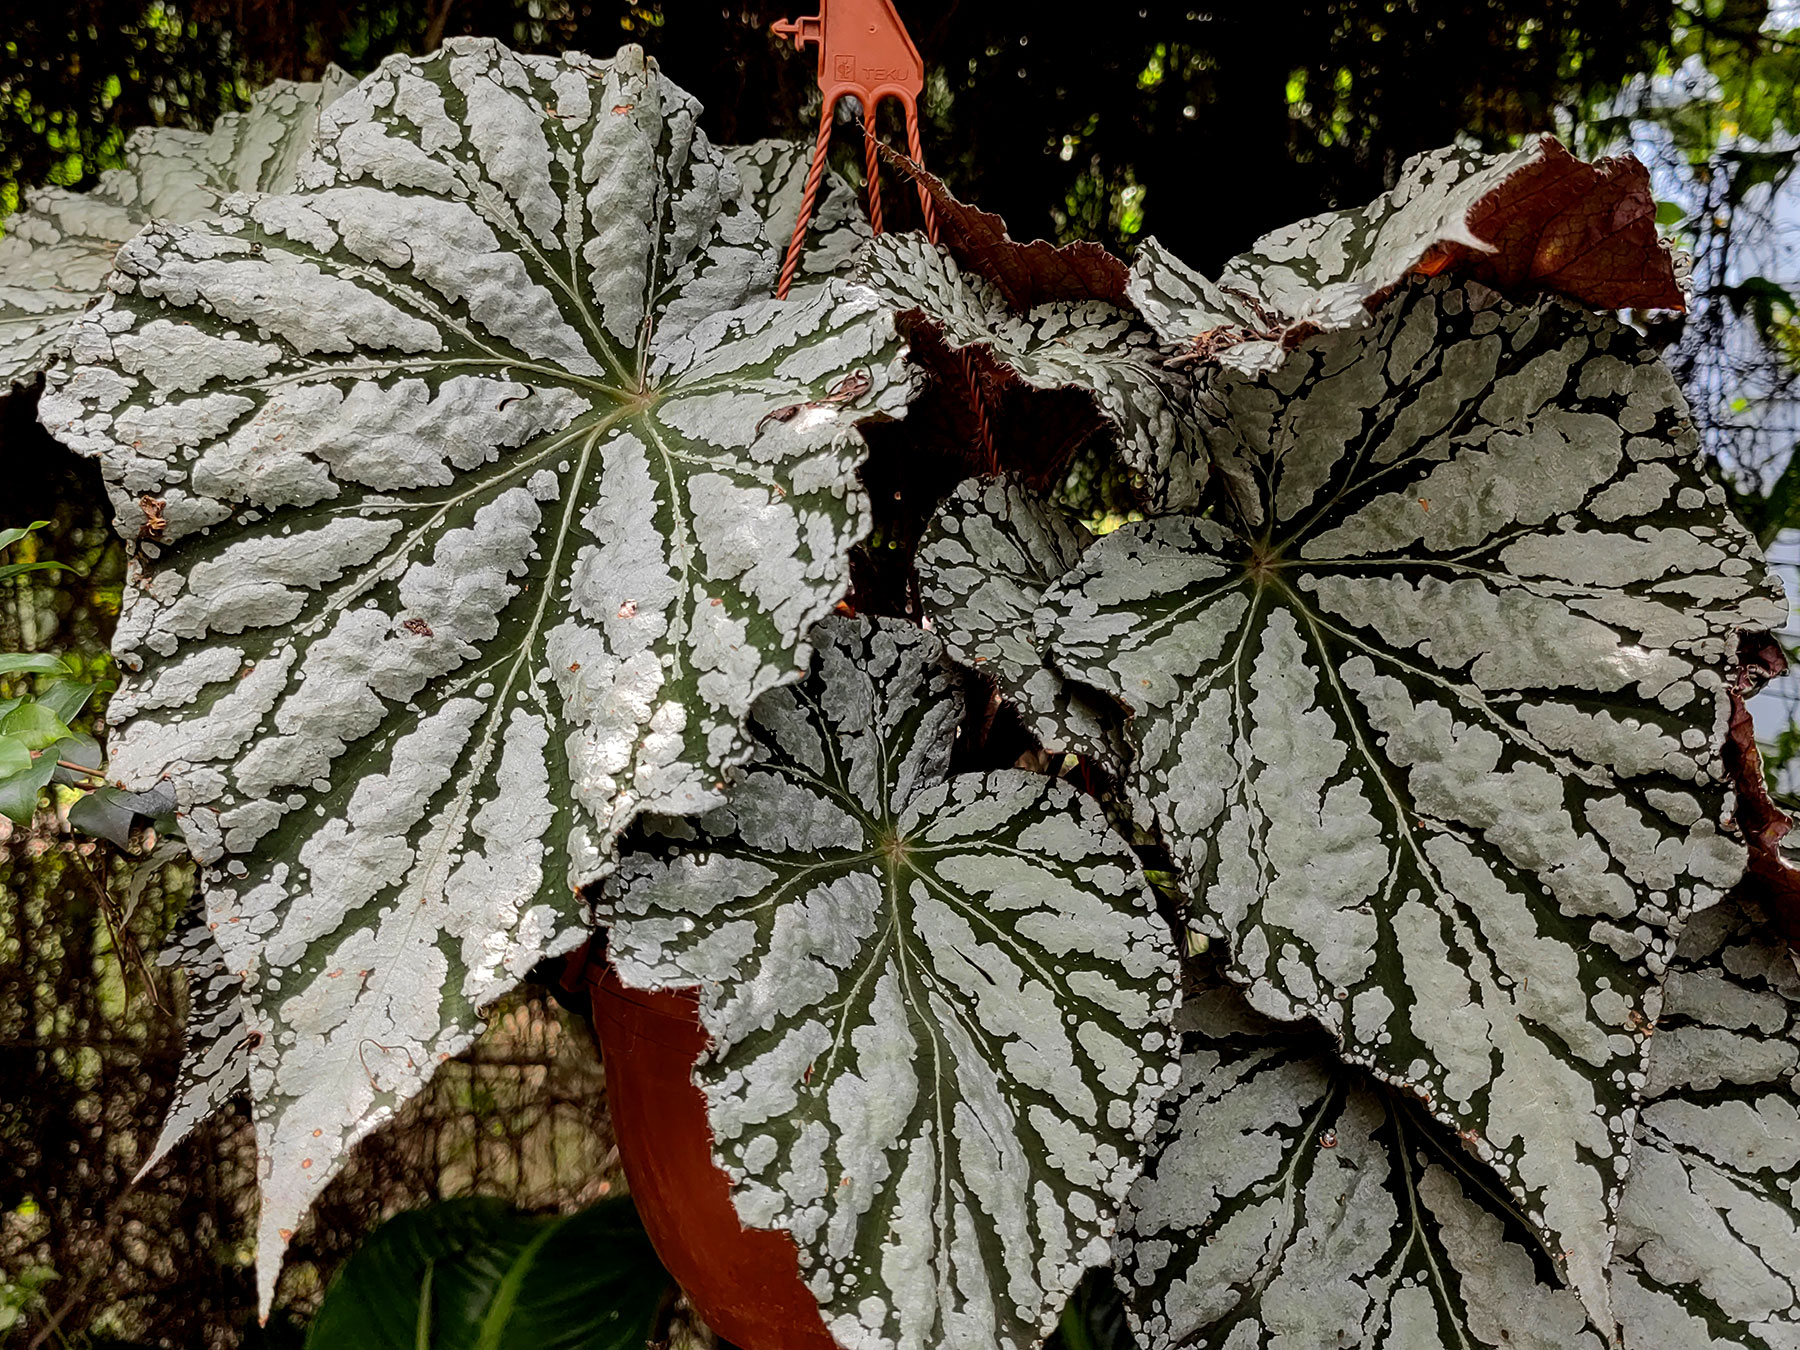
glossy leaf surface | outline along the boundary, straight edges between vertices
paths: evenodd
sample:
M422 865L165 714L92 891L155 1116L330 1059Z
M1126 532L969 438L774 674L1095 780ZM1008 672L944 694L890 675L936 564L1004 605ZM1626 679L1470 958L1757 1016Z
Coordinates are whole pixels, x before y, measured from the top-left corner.
M487 1197L445 1201L394 1217L375 1230L336 1276L308 1330L308 1350L419 1350L644 1350L672 1288L628 1199L611 1200L567 1216L525 1214Z

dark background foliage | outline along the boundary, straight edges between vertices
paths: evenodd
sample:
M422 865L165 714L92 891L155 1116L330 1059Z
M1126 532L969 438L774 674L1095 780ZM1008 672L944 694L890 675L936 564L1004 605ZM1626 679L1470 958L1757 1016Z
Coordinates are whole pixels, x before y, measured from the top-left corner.
M971 0L898 0L927 64L925 159L959 194L1007 217L1016 237L1095 238L1122 252L1148 233L1208 269L1271 227L1382 191L1409 155L1466 136L1492 148L1571 119L1603 143L1617 92L1635 75L1672 71L1693 56L1734 82L1726 115L1760 138L1793 114L1799 53L1766 33L1764 0L1383 0L1158 0L1077 6ZM242 1113L213 1122L133 1188L179 1055L180 984L153 957L192 880L179 865L158 869L133 897L127 868L46 810L29 830L0 828L0 1347L293 1345L323 1282L379 1216L440 1195L484 1192L534 1206L585 1204L617 1185L596 1062L582 1026L540 989L514 999L487 1038L364 1148L301 1234L269 1328L255 1327L249 1264L255 1151ZM80 187L120 160L126 132L143 124L203 125L271 77L315 78L329 61L361 74L390 52L423 52L455 33L492 34L523 50L611 50L638 41L706 105L705 130L720 143L811 133L818 105L812 61L768 33L769 22L804 10L762 3L541 0L152 0L0 0L0 213L33 184ZM1768 540L1800 516L1800 477L1783 473L1791 441L1769 441L1760 403L1788 402L1800 345L1791 298L1750 287L1730 260L1730 228L1772 166L1724 151L1717 120L1669 124L1671 162L1697 185L1688 228L1702 289L1693 321L1667 335L1713 457ZM123 572L96 475L37 430L30 394L0 400L0 524L52 521L22 547L73 564L76 573L20 577L0 591L0 650L55 649L103 665ZM903 553L877 567L872 587L904 575ZM1753 357L1767 376L1746 399L1742 375ZM1749 313L1755 350L1738 345Z
M1021 237L1052 233L1124 245L1146 230L1197 265L1210 267L1266 230L1329 206L1364 200L1382 190L1407 156L1466 134L1495 145L1550 125L1552 108L1652 67L1671 42L1671 0L1270 0L1202 5L1199 0L1024 5L996 0L906 0L899 6L931 73L925 155L957 191L1004 215ZM813 62L768 32L771 21L807 10L807 5L679 0L559 4L521 0L407 0L396 5L293 0L196 0L191 4L8 0L0 8L5 60L0 66L0 178L74 183L118 148L123 130L154 121L203 122L270 77L315 78L331 60L362 74L389 51L430 51L445 34L495 35L523 50L611 50L638 41L706 105L705 130L720 144L809 131ZM1729 20L1754 34L1758 7L1739 3Z

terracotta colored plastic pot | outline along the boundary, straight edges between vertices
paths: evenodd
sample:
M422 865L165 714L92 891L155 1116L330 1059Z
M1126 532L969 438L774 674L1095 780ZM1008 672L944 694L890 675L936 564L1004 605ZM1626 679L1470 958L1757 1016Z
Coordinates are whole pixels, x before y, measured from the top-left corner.
M615 1135L630 1188L654 1248L699 1315L718 1334L746 1350L836 1350L813 1297L800 1280L796 1247L788 1233L742 1228L730 1199L728 1179L713 1163L703 1094L691 1081L692 1067L707 1043L692 993L650 993L625 988L602 960L586 967L595 1028L604 1060L608 1101Z

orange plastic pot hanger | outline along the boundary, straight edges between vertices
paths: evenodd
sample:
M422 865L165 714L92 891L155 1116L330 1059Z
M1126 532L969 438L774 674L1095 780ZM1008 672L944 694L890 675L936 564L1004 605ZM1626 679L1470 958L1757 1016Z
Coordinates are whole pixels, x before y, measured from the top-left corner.
M775 22L773 31L803 49L808 42L819 47L818 80L824 96L819 131L799 213L776 291L785 299L797 268L827 159L836 105L846 95L856 96L863 110L869 221L875 234L883 231L875 124L877 104L888 97L899 101L904 111L910 158L922 165L917 100L923 89L922 59L890 0L819 0L819 15ZM936 215L927 189L921 183L918 187L927 238L937 241Z

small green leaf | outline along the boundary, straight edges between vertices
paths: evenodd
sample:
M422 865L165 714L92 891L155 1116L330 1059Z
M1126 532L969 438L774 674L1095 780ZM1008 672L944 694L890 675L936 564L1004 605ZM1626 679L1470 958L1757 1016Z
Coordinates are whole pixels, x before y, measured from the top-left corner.
M29 826L36 811L41 791L49 783L55 767L54 760L48 756L41 756L27 769L0 782L0 813L17 825Z
M45 709L65 724L72 721L93 696L96 686L90 682L75 680L61 680L52 683L41 693L36 696L35 702L38 707Z
M134 814L130 809L117 803L111 795L115 789L100 789L84 795L71 805L68 812L68 819L71 827L83 833L106 840L123 849L129 846L129 837Z
M414 1350L427 1344L434 1350L643 1350L672 1283L656 1258L629 1199L612 1200L566 1217L527 1215L490 1198L453 1200L397 1216L377 1229L333 1281L307 1335L306 1350Z
M154 817L174 805L174 791L166 782L148 791L136 793L113 787L103 787L87 793L69 808L68 817L71 826L85 833L108 840L122 849L129 847L131 827L139 816Z
M72 734L69 728L53 709L40 702L24 702L0 719L0 736L13 737L32 751L42 750Z
M95 787L104 763L104 756L97 741L84 734L76 733L46 749L43 753L57 762L52 781L60 784L84 787ZM67 765L76 765L79 769L70 769Z
M1665 228L1675 226L1687 217L1687 211L1677 203L1669 201L1660 201L1656 203L1655 224Z
M4 550L25 537L30 533L49 524L48 520L37 520L26 526L0 529L0 550Z
M0 565L0 581L17 576L38 572L51 571L63 572L73 570L66 564L52 560L12 563Z
M27 673L63 676L71 675L73 671L63 659L47 653L0 653L0 675Z

